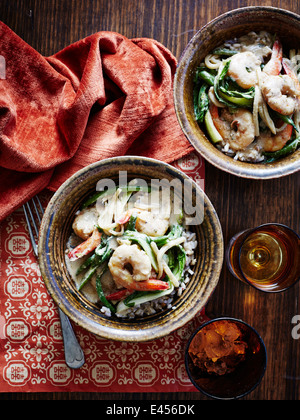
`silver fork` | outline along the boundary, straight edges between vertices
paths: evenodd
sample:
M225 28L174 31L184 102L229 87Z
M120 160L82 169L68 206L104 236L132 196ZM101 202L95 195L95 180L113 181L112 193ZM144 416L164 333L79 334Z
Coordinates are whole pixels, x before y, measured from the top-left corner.
M58 308L62 331L63 336L65 359L66 363L70 368L75 369L80 368L85 363L84 354L78 342L69 319L65 313L59 308ZM39 228L44 210L38 197L36 196L23 205L23 209L28 227L31 242L35 256L38 257L38 247L37 245L39 232Z

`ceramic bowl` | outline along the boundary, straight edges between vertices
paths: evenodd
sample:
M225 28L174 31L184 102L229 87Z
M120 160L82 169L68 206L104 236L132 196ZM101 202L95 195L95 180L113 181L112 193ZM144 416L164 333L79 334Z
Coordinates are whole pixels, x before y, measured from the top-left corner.
M87 330L101 337L114 340L138 342L151 340L165 336L183 325L194 317L205 305L217 285L223 261L223 236L218 217L210 201L203 191L186 175L179 170L167 164L152 159L129 156L109 159L93 164L79 171L70 178L59 188L50 201L45 211L41 226L39 244L39 262L41 273L47 288L56 303L73 321ZM195 273L190 280L184 293L176 301L172 309L148 317L128 320L112 317L107 317L101 313L98 307L86 300L82 294L78 292L66 268L65 259L66 242L71 232L71 227L76 212L87 197L94 193L97 182L101 179L112 179L118 182L119 171L127 171L128 178L135 177L147 180L156 179L179 180L182 184L186 183L190 186L194 205L197 197L201 199L203 204L202 210L203 220L199 218L200 224L191 227L196 233L198 244L196 255L197 262L193 269Z
M177 117L183 131L189 141L206 160L218 168L222 170L240 177L256 179L265 179L276 178L294 173L300 169L300 150L275 162L267 164L256 164L237 161L218 150L209 140L199 126L194 116L193 105L193 81L195 70L207 54L212 51L226 40L249 33L251 31L259 31L264 30L278 35L282 42L284 49L294 48L298 49L300 40L300 16L288 11L271 7L254 6L234 10L217 17L198 31L189 43L180 58L174 81L174 100Z

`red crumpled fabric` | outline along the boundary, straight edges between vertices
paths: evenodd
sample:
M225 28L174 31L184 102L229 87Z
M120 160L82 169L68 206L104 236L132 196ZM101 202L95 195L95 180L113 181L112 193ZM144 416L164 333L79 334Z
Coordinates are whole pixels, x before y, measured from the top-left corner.
M0 22L0 53L6 61L5 78L0 80L0 221L44 188L54 191L70 176L82 167L105 158L123 155L140 155L154 158L167 162L172 162L191 152L193 148L182 133L174 111L172 84L177 62L170 51L153 39L129 39L115 32L98 32L69 46L50 57L44 57L26 43L4 24Z

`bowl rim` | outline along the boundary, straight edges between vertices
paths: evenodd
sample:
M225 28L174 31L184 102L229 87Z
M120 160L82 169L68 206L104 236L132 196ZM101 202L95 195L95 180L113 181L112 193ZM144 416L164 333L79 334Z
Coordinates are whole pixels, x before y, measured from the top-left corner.
M264 376L266 371L268 358L267 355L267 350L264 341L256 329L249 324L245 321L241 319L232 317L224 316L219 316L221 317L214 318L207 321L195 329L189 339L186 345L185 352L185 367L188 375L193 385L201 392L208 397L219 400L234 400L242 398L251 393L255 388L259 386ZM239 395L232 397L219 397L215 395L211 394L200 387L195 381L190 371L188 361L189 363L189 356L188 351L191 343L193 339L198 333L201 329L210 324L219 321L223 321L223 320L236 322L244 325L253 331L259 340L263 350L264 356L264 366L260 375L256 383L248 390Z
M38 247L39 251L39 263L41 274L47 289L54 301L63 312L73 321L84 329L97 335L103 338L119 341L124 341L137 342L148 341L163 337L183 326L194 318L200 310L204 307L214 291L219 281L224 259L224 239L221 224L217 214L211 202L203 190L188 175L171 165L155 159L138 156L121 156L101 160L85 167L81 169L74 174L59 187L50 200L48 205L45 210L41 225L39 241ZM176 325L173 329L172 325L173 323L171 317L167 322L157 326L150 326L150 328L134 330L124 330L118 328L106 327L92 320L90 325L84 322L86 318L76 318L77 309L72 306L61 290L56 290L53 280L57 286L59 286L55 279L50 276L54 276L50 261L44 246L50 231L54 215L52 212L57 199L67 185L74 182L85 174L94 169L109 164L115 164L116 168L120 162L130 164L137 161L141 164L147 162L157 168L167 169L172 176L179 175L180 179L187 179L191 180L194 187L203 195L205 202L209 207L210 215L213 219L218 239L218 245L216 245L216 259L213 263L213 274L211 280L212 288L205 295L200 307L191 308L189 313L180 314L177 320L175 316ZM153 335L153 328L157 329ZM101 178L101 172L99 172L99 178Z
M237 16L246 12L248 17L253 15L258 12L265 12L271 15L281 16L285 15L290 18L299 22L300 27L300 15L286 9L277 8L273 6L247 6L227 11L208 22L197 31L190 40L184 49L178 61L174 79L173 96L176 115L180 126L184 134L193 146L210 164L223 171L236 176L249 179L261 180L278 178L296 173L300 170L300 150L293 152L299 154L299 158L290 162L285 162L279 161L268 165L264 164L236 161L232 158L217 150L214 146L216 153L209 151L205 143L197 138L190 130L190 124L185 114L184 87L185 74L193 57L194 45L201 34L222 21L231 19L233 16ZM203 133L199 133L201 138ZM202 137L206 138L205 133Z

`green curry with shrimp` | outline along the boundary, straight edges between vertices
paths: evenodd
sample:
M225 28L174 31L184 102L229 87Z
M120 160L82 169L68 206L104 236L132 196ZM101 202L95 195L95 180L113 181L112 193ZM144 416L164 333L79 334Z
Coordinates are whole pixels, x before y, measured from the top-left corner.
M221 46L205 57L204 61L196 70L194 81L194 110L196 119L214 145L221 151L237 160L256 163L266 163L274 161L294 152L300 145L300 87L298 70L300 57L296 50L290 50L285 57L280 39L264 31L258 33L252 32L244 36L227 41Z
M125 318L143 317L172 307L177 297L183 293L190 278L193 274L192 266L196 263L194 252L197 245L195 234L187 229L183 213L171 195L171 200L164 199L161 192L150 187L143 188L136 185L136 180L132 180L124 188L117 187L112 191L101 192L89 198L75 216L72 226L72 232L67 244L66 255L66 263L70 274L78 290L91 302L98 305L101 312L108 316L127 317Z

